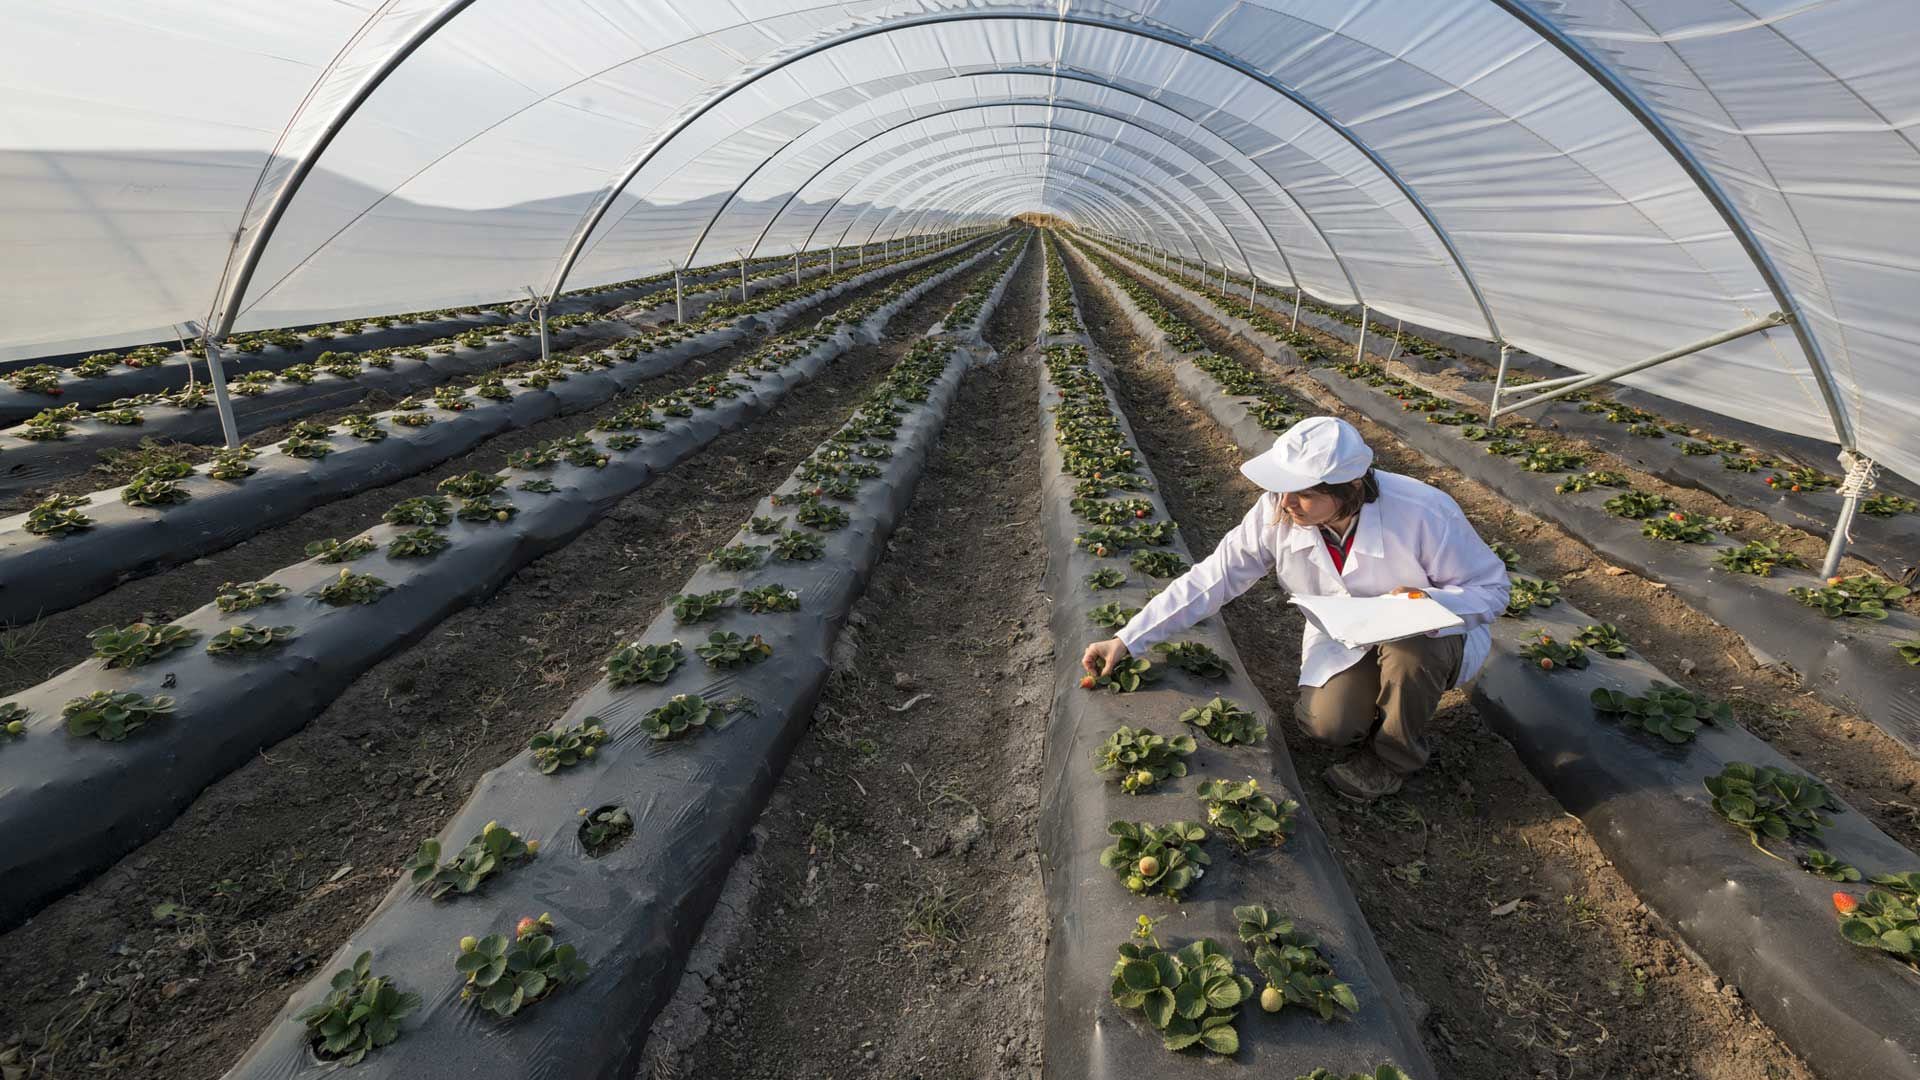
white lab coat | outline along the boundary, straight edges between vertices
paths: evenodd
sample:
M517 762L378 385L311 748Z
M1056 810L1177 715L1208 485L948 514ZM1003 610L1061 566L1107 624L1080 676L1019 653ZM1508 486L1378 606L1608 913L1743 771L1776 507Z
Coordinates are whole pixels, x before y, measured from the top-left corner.
M1295 526L1280 507L1278 494L1265 494L1214 550L1150 601L1118 634L1133 656L1145 656L1152 645L1175 636L1252 587L1269 569L1274 571L1289 594L1375 596L1403 587L1422 589L1466 623L1434 634L1467 636L1457 686L1475 676L1491 650L1491 624L1505 610L1511 585L1503 561L1477 534L1457 504L1448 494L1410 477L1378 470L1379 499L1363 506L1343 572L1336 570L1318 528ZM1347 648L1308 623L1305 631L1299 684L1317 688L1364 657L1366 651Z

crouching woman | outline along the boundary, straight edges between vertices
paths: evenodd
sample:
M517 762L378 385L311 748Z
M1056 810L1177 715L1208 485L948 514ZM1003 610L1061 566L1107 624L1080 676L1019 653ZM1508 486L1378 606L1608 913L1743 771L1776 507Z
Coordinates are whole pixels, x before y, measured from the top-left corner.
M1306 734L1327 745L1360 747L1356 754L1327 770L1325 779L1340 795L1367 802L1399 791L1406 777L1427 764L1432 718L1445 691L1474 677L1490 652L1492 622L1505 610L1510 586L1503 560L1480 538L1452 497L1418 479L1373 469L1373 453L1356 429L1338 418L1315 416L1281 433L1272 448L1243 464L1242 473L1266 491L1213 552L1153 598L1114 638L1090 645L1082 664L1096 676L1215 613L1271 571L1290 594L1372 596L1419 590L1451 610L1465 625L1361 649L1350 649L1310 624L1306 625L1295 715Z

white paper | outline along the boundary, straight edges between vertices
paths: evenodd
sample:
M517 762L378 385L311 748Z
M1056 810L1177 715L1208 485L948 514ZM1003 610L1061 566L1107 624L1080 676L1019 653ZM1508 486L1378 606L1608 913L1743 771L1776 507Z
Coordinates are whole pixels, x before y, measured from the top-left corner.
M1294 595L1288 601L1299 607L1310 621L1330 637L1349 648L1357 649L1420 635L1431 631L1465 625L1462 619L1434 600L1398 595L1359 597L1344 595Z

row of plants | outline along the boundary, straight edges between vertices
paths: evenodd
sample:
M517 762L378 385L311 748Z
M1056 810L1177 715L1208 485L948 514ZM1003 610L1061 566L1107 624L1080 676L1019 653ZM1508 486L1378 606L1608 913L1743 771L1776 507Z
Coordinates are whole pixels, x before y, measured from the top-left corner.
M589 526L615 501L608 494L627 495L747 416L765 409L847 347L816 333L770 343L735 365L687 389L615 411L588 432L518 450L499 474L469 473L445 479L434 495L398 501L381 525L360 536L314 540L307 568L284 574L307 585L303 599L279 579L222 586L214 604L182 619L180 626L113 627L93 641L101 659L138 672L138 682L67 701L70 689L98 680L86 664L16 696L10 709L30 736L38 720L64 720L72 737L93 736L126 747L115 755L169 754L169 741L192 737L189 725L169 724L159 741L148 741L152 722L175 713L173 698L156 692L176 686L194 695L195 712L233 708L290 680L333 685L411 639L392 630L438 619L477 592L471 579L430 575L386 580L415 562L430 564L467 545L485 545L467 561L489 582ZM774 559L817 558L821 536L847 520L829 501L849 478L822 476L823 501L794 507L794 525L773 540ZM135 842L164 824L177 793L158 784L112 806L61 806L67 816L138 814L139 826L128 828ZM14 917L66 882L7 872L0 917ZM867 476L890 451L880 439L884 422L868 417L868 439L842 448L847 476ZM345 623L327 623L331 611L365 609L407 588L419 588L408 605L382 608L379 633L352 634ZM753 662L764 654L758 641L718 636L693 651L717 665ZM244 674L229 663L253 663L290 642L312 636L326 643L299 663ZM71 841L52 835L11 854L35 867L57 865L56 873L71 874L68 857L43 854ZM25 801L8 813L47 813L25 802L77 798L78 788L34 792L0 782L0 788ZM174 784L205 784L240 762L208 760L201 775L175 770ZM194 665L155 661L211 637L211 658ZM765 592L739 598L757 610L779 611L788 598ZM520 518L550 514L539 543L530 544ZM546 496L591 484L594 499L545 502ZM280 708L259 721L283 733L299 724ZM663 452L639 458L639 468L622 467L623 460L654 443L658 432ZM28 758L0 755L0 769L33 767ZM109 758L88 758L81 768L122 768ZM103 848L81 861L91 866L120 853ZM300 708L325 705L303 693ZM746 548L751 559L768 549ZM612 481L594 478L611 469Z
M1506 459L1525 472L1570 474L1553 489L1564 496L1603 490L1608 494L1602 506L1610 513L1640 522L1641 534L1651 540L1692 545L1715 544L1723 534L1739 528L1732 519L1682 510L1661 494L1634 489L1631 477L1619 471L1585 469L1586 454L1577 447L1559 441L1529 425L1506 426L1497 430L1471 422L1476 418L1420 386L1390 374L1377 361L1333 361L1336 372L1397 399L1403 411L1423 413L1428 423L1448 428L1465 440L1483 443L1488 454ZM1885 619L1912 590L1871 573L1831 577L1822 585L1789 588L1788 595L1831 618ZM1732 572L1769 578L1779 568L1806 569L1807 563L1777 540L1756 539L1719 546L1712 559L1717 566ZM1920 637L1890 645L1901 661L1920 667ZM1603 409L1627 422L1652 423L1630 407L1608 404ZM1203 284L1185 283L1204 291Z
M956 353L946 341L921 339L884 376L840 429L818 446L741 529L738 541L718 549L687 591L670 597L656 627L683 634L730 615L734 629L712 630L690 651L679 638L620 642L605 658L603 689L591 695L605 706L532 735L520 766L567 784L577 770L604 770L654 759L654 754L630 754L623 764L603 752L629 730L644 733L652 744L678 744L716 732L734 718L758 715L762 706L744 694L721 700L691 688L675 691L691 652L709 671L695 683L709 685L713 675L761 664L775 653L768 639L792 636L775 621L802 608L801 592L779 580L780 569L822 559L831 535L850 526L849 508L884 474L908 414L926 407L934 384L950 370ZM459 938L451 964L464 1000L504 1018L591 974L587 961L568 945L556 944L553 919L521 919L513 933ZM291 1016L320 1058L353 1064L370 1051L396 1043L418 998L372 974L367 954L335 976L323 1001ZM409 884L429 899L454 902L489 889L494 880L544 857L537 843L491 821L449 860L437 839L424 840L406 870ZM618 805L578 808L579 855L589 860L605 858L633 836L633 813ZM395 508L404 524L443 522L449 509L443 500L413 500ZM484 497L505 479L469 474L449 496ZM620 725L600 715L633 698L660 702L650 708L633 708ZM741 626L740 614L771 621ZM637 895L657 890L627 887L622 893ZM629 960L617 955L608 962L617 968ZM734 583L707 589L717 579Z
M1109 844L1098 857L1128 896L1184 902L1220 858L1244 858L1285 845L1295 832L1299 803L1253 776L1208 775L1194 766L1202 737L1228 754L1263 744L1268 731L1256 713L1225 695L1202 693L1171 716L1180 733L1170 736L1145 725L1117 727L1095 748L1091 768L1128 798L1162 791L1191 779L1196 818L1161 822L1125 818L1108 823ZM1120 945L1111 975L1111 999L1117 1008L1137 1012L1170 1051L1222 1056L1239 1053L1246 1005L1274 1014L1294 1007L1323 1021L1358 1013L1362 1002L1311 937L1281 914L1252 904L1234 909L1244 956L1240 961L1217 940L1203 936L1177 949L1160 943L1152 916L1140 915L1130 940ZM1148 493L1154 486L1083 346L1055 344L1043 348L1046 373L1059 398L1051 410L1054 441L1073 491L1069 510L1081 527L1071 549L1093 560L1093 569L1077 578L1088 596L1122 588L1151 597L1158 581L1184 573L1186 561L1163 546L1175 541L1174 529ZM1087 692L1122 696L1149 691L1173 670L1202 683L1225 681L1232 672L1228 660L1203 641L1161 642L1149 656L1130 657L1103 675L1083 675L1079 686ZM1088 620L1102 631L1117 630L1136 609L1115 602L1090 608ZM1049 277L1064 280L1065 270L1050 244ZM1071 327L1057 319L1049 332L1072 333L1079 325L1070 307ZM1139 578L1106 563L1124 558Z
M531 409L514 406L519 395L538 392L575 375L608 369L617 381L635 381L659 373L658 361L624 374L619 370L656 354L670 343L690 339L720 347L734 331L712 329L703 337L682 328L668 328L577 357L520 365L473 380L467 386L441 386L431 395L408 397L384 413L349 415L334 426L300 422L283 442L258 450L248 445L217 451L211 461L196 468L161 449L142 453L148 464L117 492L50 496L23 515L0 522L0 539L16 528L46 544L97 530L100 514L91 507L107 498L162 514L195 499L217 499L232 494L235 506L258 512L258 501L247 479L258 471L260 454L278 452L281 461L319 462L335 452L383 441L461 413L498 404L507 406L477 427L462 427L457 442L475 446L497 430L546 418L558 407L581 408L618 392L618 384L599 380L584 398L581 391ZM152 541L120 546L105 540L125 528L142 529L141 519L114 515L114 526L92 544L100 558L156 569L211 549L174 541L159 551ZM18 588L7 594L5 615L36 616L55 604L68 607L117 584L121 577L90 565L91 577L59 590ZM397 452L377 451L365 474L369 482L393 480L396 468L418 469L432 464L396 442ZM298 476L275 470L273 504L283 520L307 508L308 502L286 496L286 488L305 492ZM35 552L31 541L13 548L34 565L68 556ZM458 453L462 447L441 434L429 445L446 454ZM208 545L218 545L226 534L213 529L195 532ZM901 290L889 288L881 303L896 297ZM620 437L612 442L616 450L629 440ZM916 269L912 282L924 281L925 275Z
M398 360L425 364L434 355L453 355L459 346L477 349L508 342L510 338L531 339L538 336L538 326L524 321L466 331L415 346L374 349L359 353L326 351L314 360L273 371L253 371L229 379L228 392L245 397L267 394L279 387L304 387L324 378L354 379L368 372L394 369ZM610 350L572 361L573 370L590 370L588 363L610 366L615 361L666 348L737 318L757 314L908 259L903 256L865 268L856 268L755 295L748 300L712 306L698 319L651 330ZM192 411L213 406L211 391L198 384L175 392L138 395L86 409L74 404L49 408L1 434L32 442L67 440L76 424L91 423L115 428L142 425L150 408L167 407ZM562 357L529 362L477 379L473 385L506 396L500 382L509 377L535 389L564 374L570 362ZM585 313L548 317L550 332L600 322L600 315ZM443 386L449 401L464 396Z

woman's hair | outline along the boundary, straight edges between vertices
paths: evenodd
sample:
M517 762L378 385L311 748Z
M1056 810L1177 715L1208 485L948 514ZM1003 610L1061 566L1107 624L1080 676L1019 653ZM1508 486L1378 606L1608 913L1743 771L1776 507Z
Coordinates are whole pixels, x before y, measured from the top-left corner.
M1378 481L1373 468L1369 467L1362 477L1348 482L1318 484L1306 490L1332 496L1338 500L1339 508L1335 517L1344 518L1357 514L1363 505L1377 500L1380 493Z

